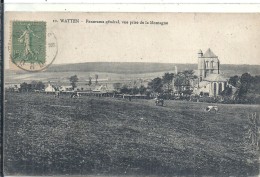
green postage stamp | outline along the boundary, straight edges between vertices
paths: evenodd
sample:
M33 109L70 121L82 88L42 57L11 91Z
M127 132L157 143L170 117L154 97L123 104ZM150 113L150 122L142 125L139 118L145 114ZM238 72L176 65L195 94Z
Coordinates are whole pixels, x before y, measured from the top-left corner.
M12 24L12 50L11 54L12 62L19 67L23 69L32 71L41 69L45 67L46 65L46 22L42 21L13 21Z

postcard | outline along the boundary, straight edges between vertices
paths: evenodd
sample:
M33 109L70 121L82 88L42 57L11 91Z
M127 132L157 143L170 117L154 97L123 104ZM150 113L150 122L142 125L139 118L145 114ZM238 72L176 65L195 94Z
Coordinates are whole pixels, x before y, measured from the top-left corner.
M259 144L260 124L259 119L260 89L260 13L184 13L162 12L19 12L5 12L4 31L4 139L3 146L4 175L9 176L132 176L255 176L259 174Z

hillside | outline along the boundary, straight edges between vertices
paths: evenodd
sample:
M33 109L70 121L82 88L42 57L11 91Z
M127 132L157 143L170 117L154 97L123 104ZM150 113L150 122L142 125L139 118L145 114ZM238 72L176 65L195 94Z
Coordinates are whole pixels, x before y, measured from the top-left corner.
M48 72L72 71L76 71L101 72L113 73L124 74L130 74L147 73L165 71L172 70L177 66L179 71L180 70L191 69L195 69L197 65L193 64L178 64L158 63L137 63L117 62L89 62L91 63L86 63L59 65L52 65L48 70Z
M177 66L178 70L178 71L187 70L196 70L197 68L197 64L185 64L163 63L143 63L139 62L139 63L135 62L131 63L127 62L86 62L88 63L66 64L55 64L50 66L45 72L77 72L75 71L82 72L105 72L109 73L128 74L148 73L155 72L170 71L174 70L175 66ZM238 73L238 74L242 73L249 72L253 75L260 75L260 65L237 65L225 64L221 64L220 68L222 73L234 73L232 74Z
M248 130L247 113L259 111L259 106L247 105L218 105L220 110L217 114L202 111L208 103L196 103L177 101L165 101L165 107L156 106L152 100L138 100L134 99L130 102L122 99L87 97L82 97L78 99L70 99L68 95L63 95L57 100L53 95L26 93L6 93L6 99L5 138L5 166L6 175L13 175L18 171L23 175L87 175L108 176L112 175L119 176L190 176L249 176L258 174L257 153L246 138Z
M134 63L120 62L122 63L116 62L91 62L87 63L71 64L57 65L53 65L46 70L48 72L74 71L78 71L99 72L103 72L123 74L129 74L148 73L155 72L170 71L174 70L175 66L177 66L178 70L178 71L187 70L196 70L197 68L197 64L185 64L163 63L140 63L132 62ZM223 64L219 67L221 68L221 72L228 74L242 74L246 72L250 72L253 75L260 75L260 66L258 65L237 65Z

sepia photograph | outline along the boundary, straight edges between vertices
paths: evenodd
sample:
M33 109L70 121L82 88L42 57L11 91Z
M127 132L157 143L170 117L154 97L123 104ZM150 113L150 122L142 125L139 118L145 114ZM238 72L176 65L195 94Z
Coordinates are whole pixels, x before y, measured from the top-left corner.
M3 163L5 176L98 176L125 177L204 176L259 176L260 126L260 13L158 13L124 12L120 13L104 12L6 12L4 26L4 122Z

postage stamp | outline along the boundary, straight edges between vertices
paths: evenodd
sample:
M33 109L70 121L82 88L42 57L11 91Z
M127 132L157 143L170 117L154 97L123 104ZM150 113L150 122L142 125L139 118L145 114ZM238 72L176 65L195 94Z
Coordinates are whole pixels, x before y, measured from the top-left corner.
M53 58L47 60L47 42L48 42L47 38L53 34L47 34L46 26L46 22L42 21L12 21L12 32L11 36L12 40L11 45L11 61L17 66L22 69L29 71L38 71L43 69L47 67L53 60ZM54 43L49 43L48 46L54 48L52 47L56 47L55 41Z

